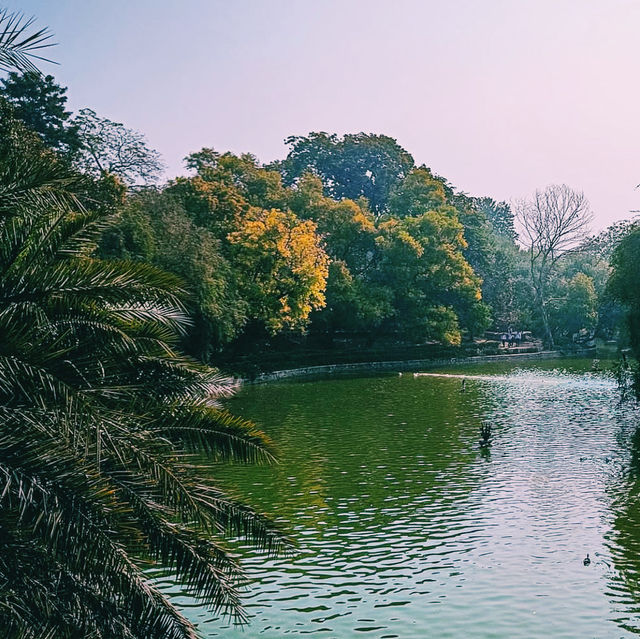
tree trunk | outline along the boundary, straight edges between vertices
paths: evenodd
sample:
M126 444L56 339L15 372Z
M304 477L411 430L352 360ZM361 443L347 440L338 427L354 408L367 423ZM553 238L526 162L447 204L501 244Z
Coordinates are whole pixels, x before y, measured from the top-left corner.
M538 266L538 271L536 275L535 261L533 255L533 249L531 249L530 256L530 273L537 304L539 308L543 324L544 334L544 343L547 348L553 350L555 345L549 321L545 300L545 294L546 274L545 276L546 256L541 265Z
M545 335L545 340L550 350L554 350L555 345L552 333L550 328L547 310L543 300L539 300Z
M534 283L534 287L536 302L539 309L543 325L544 335L544 345L548 348L552 350L554 349L555 345L550 325L544 297L544 288L542 282L538 281L537 283Z

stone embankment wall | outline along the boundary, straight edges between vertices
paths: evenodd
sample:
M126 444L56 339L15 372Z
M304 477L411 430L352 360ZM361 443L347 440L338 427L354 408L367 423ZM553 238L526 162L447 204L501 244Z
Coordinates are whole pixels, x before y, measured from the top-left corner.
M551 359L569 356L561 351L538 351L540 352L496 355L475 356L460 358L371 362L314 366L263 373L252 380L243 380L244 383L263 383L294 378L317 377L336 375L355 375L368 372L391 372L414 371L451 365L483 363L501 361L525 361ZM576 356L588 357L594 354L594 350L587 350L582 352L572 353L570 356Z

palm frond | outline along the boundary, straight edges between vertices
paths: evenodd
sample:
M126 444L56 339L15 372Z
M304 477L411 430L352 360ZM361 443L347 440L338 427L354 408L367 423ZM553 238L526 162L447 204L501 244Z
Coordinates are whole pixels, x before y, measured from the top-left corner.
M199 404L180 403L169 407L153 420L153 430L192 451L196 451L210 455L220 460L247 463L268 463L276 460L273 442L251 422L236 417L224 410L213 408L203 402Z
M273 522L215 484L198 461L255 463L275 461L274 444L251 423L234 417L224 410L221 402L236 390L235 381L175 351L188 323L188 297L180 280L142 262L100 261L91 255L98 235L110 219L106 211L84 209L77 194L85 184L30 138L27 144L19 144L24 131L17 125L10 136L0 136L0 585L0 626L8 637L163 639L196 639L196 630L145 577L141 567L159 564L174 572L188 591L214 609L244 619L238 589L243 573L226 542L240 536L268 553L290 549L290 542ZM0 13L0 37L32 53L37 39L20 40L21 23L9 22L6 11Z
M53 36L47 28L33 30L34 18L26 18L22 13L10 12L6 9L0 9L0 69L12 71L39 73L38 67L34 64L34 60L53 62L43 57L38 52L55 45L51 40Z

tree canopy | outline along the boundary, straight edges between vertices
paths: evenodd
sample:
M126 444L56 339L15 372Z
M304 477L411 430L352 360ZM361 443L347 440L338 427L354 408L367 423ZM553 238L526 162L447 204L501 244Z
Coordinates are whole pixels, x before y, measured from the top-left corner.
M21 120L41 137L46 146L57 151L73 156L81 145L78 133L78 125L70 121L71 112L66 110L66 89L57 84L51 75L44 76L35 72L20 74L12 72L0 81L0 96L13 106L15 117Z
M405 178L414 165L414 160L409 153L397 144L396 140L388 136L362 133L345 135L341 137L323 132L313 132L306 136L291 136L284 142L291 147L286 159L277 165L283 176L285 183L289 185L306 173L310 172L320 177L327 195L337 199L347 198L355 200L365 196L373 213L380 214L387 210L389 197L394 188Z

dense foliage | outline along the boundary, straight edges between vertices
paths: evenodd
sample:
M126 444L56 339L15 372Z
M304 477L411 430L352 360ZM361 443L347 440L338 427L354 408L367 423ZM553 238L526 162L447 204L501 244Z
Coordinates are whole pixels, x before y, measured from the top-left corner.
M153 193L155 211L161 212L169 201L181 223L210 245L208 263L215 264L218 276L216 312L202 322L191 341L200 357L214 357L222 349L248 348L257 339L299 330L329 346L335 339L366 338L368 345L381 338L399 343L439 342L458 345L464 337L480 336L488 326L499 332L518 325L541 335L546 331L561 343L571 341L581 330L592 331L599 327L610 334L616 327L598 319L598 308L607 303L602 296L608 272L607 259L591 244L553 256L543 272L545 302L542 308L535 291L540 282L532 276L529 252L519 247L510 205L487 198L473 198L459 192L425 166L395 165L393 185L377 192L377 210L373 210L364 189L373 174L390 165L391 150L404 159L395 140L381 136L332 136L313 134L306 138L296 138L290 158L263 167L252 154L238 156L205 148L186 159L193 176L177 178ZM155 212L148 206L144 225L131 227L131 211L145 208L150 196L143 192L133 197L115 233L121 235L118 243L111 242L110 255L132 255L126 245L135 246L140 259L161 263L163 253L172 254L172 245L161 238L167 232L153 220ZM347 159L361 170L357 188L345 176ZM147 240L156 246L152 259L140 243ZM354 197L341 196L348 182ZM306 170L297 176L290 166L300 171L304 157ZM205 318L201 304L195 315ZM345 160L345 140L351 141ZM325 172L332 165L332 178Z
M184 278L193 295L188 307L194 322L182 344L203 361L214 361L221 352L246 352L279 336L291 340L297 335L326 346L339 341L458 344L491 328L499 332L515 326L547 337L548 344L569 342L581 331L597 330L609 337L617 331L620 304L603 295L611 249L629 228L623 223L569 251L546 247L546 257L520 247L511 208L508 203L465 195L426 166L417 166L412 156L389 136L361 133L342 136L322 132L288 138L288 156L265 166L250 154L235 155L204 148L185 159L190 174L130 192L116 225L105 231L98 245L101 258L128 259L158 266ZM111 174L132 185L151 184L159 174L161 162L142 135L85 108L72 118L65 109L66 92L49 77L13 74L5 81L0 93L16 107L16 115L75 168L94 178ZM545 194L565 187L551 187L526 204L531 208ZM583 234L587 227L578 223L575 236ZM65 147L61 141L70 135L76 140Z
M12 72L0 81L0 92L6 101L12 106L15 117L25 123L29 129L40 135L47 147L72 156L80 146L78 127L71 120L71 112L66 110L66 88L61 87L55 83L53 76L49 75L43 77L36 72L21 74Z
M334 134L319 132L305 136L291 136L285 141L290 147L290 152L284 161L276 165L283 176L286 184L290 185L308 172L320 177L326 194L336 199L351 199L366 198L372 211L378 215L387 211L389 198L392 192L407 176L414 166L414 158L389 136L360 133L346 135L341 138Z
M637 284L640 280L640 229L636 227L622 239L613 252L611 263L612 271L608 284L608 292L611 297L621 302L624 307L631 347L636 358L640 361L640 289Z
M220 490L202 469L201 460L255 462L273 459L271 442L251 424L229 415L219 402L233 390L233 384L215 371L179 354L175 347L189 326L182 280L142 261L97 259L93 254L110 215L122 202L124 191L118 180L106 175L97 182L75 172L12 116L12 108L0 101L0 422L0 624L5 638L61 638L92 637L157 639L196 637L195 629L145 576L144 569L157 564L174 571L187 590L217 610L243 616L237 590L241 569L226 547L227 536L242 536L271 552L283 547L284 539L268 520Z

